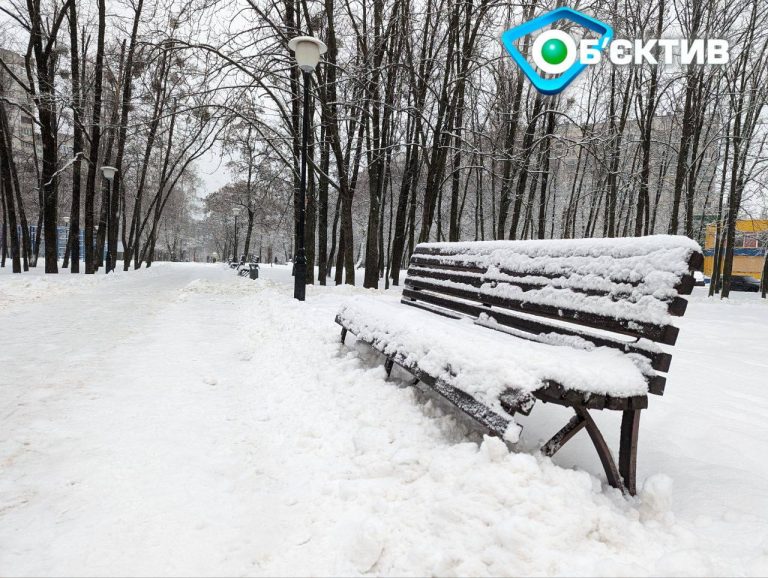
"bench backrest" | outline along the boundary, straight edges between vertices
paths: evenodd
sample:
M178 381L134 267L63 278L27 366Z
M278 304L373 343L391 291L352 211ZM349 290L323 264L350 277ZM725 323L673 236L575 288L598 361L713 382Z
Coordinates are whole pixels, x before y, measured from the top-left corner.
M649 360L644 370L652 393L663 393L665 379L657 374L668 370L671 357L656 344L674 345L679 331L672 323L672 317L684 315L688 301L679 296L690 294L695 282L692 272L701 268L704 259L698 244L685 237L660 235L638 238L440 243L419 244L412 255L403 293L403 302L441 315L472 317L476 323L533 340L582 347L607 346Z

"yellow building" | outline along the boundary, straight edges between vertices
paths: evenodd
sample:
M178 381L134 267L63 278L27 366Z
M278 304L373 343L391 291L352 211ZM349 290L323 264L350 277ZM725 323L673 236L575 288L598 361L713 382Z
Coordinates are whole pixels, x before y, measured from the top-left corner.
M737 220L736 225L736 236L734 249L733 274L750 276L760 280L766 254L766 246L768 238L768 220ZM711 277L713 270L714 253L716 230L715 223L707 225L704 252L705 257L704 266L704 274Z

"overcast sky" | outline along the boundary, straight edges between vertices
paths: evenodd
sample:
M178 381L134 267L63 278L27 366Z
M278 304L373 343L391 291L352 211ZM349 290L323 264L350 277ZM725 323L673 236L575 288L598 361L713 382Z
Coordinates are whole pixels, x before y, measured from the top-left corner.
M202 182L201 188L199 192L199 197L204 197L213 192L228 182L232 177L231 173L226 167L226 158L221 158L221 152L219 146L215 146L196 162L196 166L198 170L198 175Z

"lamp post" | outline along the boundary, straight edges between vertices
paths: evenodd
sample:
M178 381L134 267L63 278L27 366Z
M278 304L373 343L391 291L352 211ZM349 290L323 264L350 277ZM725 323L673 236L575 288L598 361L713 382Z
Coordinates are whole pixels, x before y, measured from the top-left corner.
M305 214L307 170L307 153L310 119L309 96L310 78L320 60L320 56L327 51L326 45L314 37L306 36L300 36L292 39L287 45L293 51L298 65L302 72L304 86L301 159L300 197L299 202L299 218L296 226L297 252L294 262L294 298L300 301L305 301L306 281L306 254L304 230L305 226Z
M103 176L108 180L108 192L106 200L107 211L106 226L106 231L107 249L105 261L105 275L114 270L113 257L111 253L111 245L110 241L111 237L111 208L112 184L114 177L118 171L117 167L109 166L102 166L101 169Z
M67 250L71 248L69 245L71 241L69 237L70 233L70 217L66 215L63 219L65 225L66 233L65 239L64 258L65 262L67 259Z
M234 220L234 246L233 250L234 254L233 259L234 261L239 262L240 260L238 254L238 239L237 222L237 218L241 211L240 207L233 208Z

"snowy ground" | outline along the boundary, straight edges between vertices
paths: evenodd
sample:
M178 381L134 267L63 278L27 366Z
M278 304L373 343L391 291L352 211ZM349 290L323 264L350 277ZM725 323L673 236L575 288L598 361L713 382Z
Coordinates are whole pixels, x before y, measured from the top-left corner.
M684 319L665 397L652 399L641 425L639 477L645 488L637 499L627 500L604 485L596 457L583 432L552 461L526 453L509 454L500 441L467 436L453 418L420 401L412 389L387 382L379 359L361 346L341 346L333 315L342 301L362 288L309 288L306 304L293 301L288 267L264 267L259 281L238 278L222 265L160 264L145 271L84 277L0 274L0 575L345 575L365 573L399 575L617 575L768 575L768 396L765 389L768 364L768 305L752 295L737 295L731 304L694 296ZM567 419L562 409L539 405L524 423L523 443L530 447L552 435ZM617 426L616 416L599 414L600 425Z

